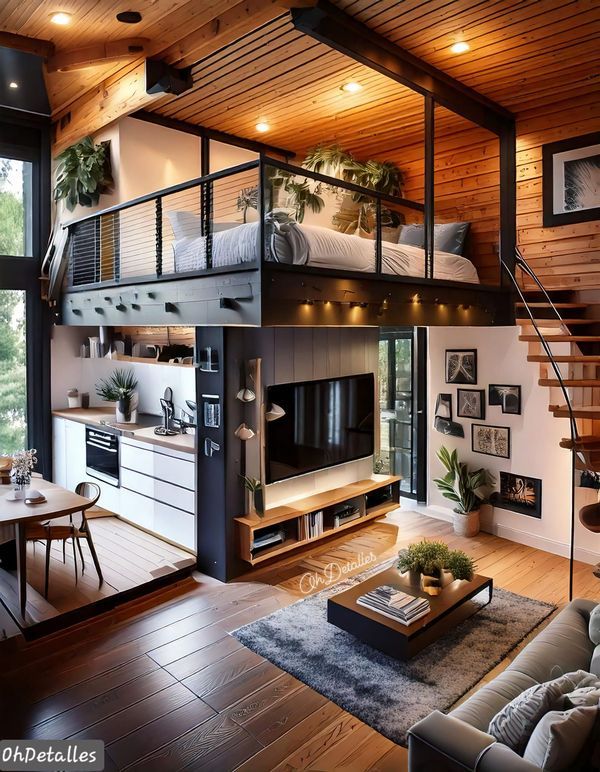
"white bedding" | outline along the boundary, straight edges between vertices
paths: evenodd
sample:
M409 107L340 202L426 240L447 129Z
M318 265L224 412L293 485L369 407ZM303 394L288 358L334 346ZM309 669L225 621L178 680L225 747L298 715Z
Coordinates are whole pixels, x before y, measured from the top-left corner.
M358 236L339 233L329 228L292 223L278 226L271 242L273 256L281 262L333 269L341 269L372 273L375 269L375 242ZM217 231L212 234L212 267L220 267L255 261L258 257L260 233L259 223L253 222ZM415 246L382 241L382 269L384 273L417 277L424 277L424 250ZM473 283L479 282L475 267L467 258L446 252L434 251L434 278ZM202 236L180 238L173 242L175 268L176 272L201 270L206 268L206 238Z

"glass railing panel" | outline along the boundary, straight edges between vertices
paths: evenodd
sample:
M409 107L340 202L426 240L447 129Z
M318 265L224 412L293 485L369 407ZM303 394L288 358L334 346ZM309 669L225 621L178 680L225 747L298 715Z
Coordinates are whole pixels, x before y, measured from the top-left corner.
M267 190L265 200L267 245L265 253L268 260L284 263L347 271L376 272L376 235L377 213L376 198L365 192L347 189L334 181L327 182L313 178L309 173L293 173L267 165L265 172Z
M134 205L120 211L119 222L120 254L120 268L121 280L142 277L151 277L155 275L157 254L156 245L156 226L155 201L151 200Z
M425 232L423 211L409 206L384 200L381 203L382 270L383 274L406 275L416 277L425 277L425 255L424 244Z
M440 106L436 106L434 114L434 245L437 255L434 262L436 276L457 281L478 281L488 284L498 284L500 280L499 259L500 227L500 176L499 139L495 134ZM453 254L465 258L469 262L453 259Z

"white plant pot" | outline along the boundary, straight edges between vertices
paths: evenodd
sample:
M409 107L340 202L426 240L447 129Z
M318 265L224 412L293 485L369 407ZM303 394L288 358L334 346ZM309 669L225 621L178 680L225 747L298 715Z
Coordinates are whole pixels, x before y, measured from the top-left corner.
M115 407L116 415L116 423L123 424L137 424L138 412L139 396L136 391L132 396L129 403L129 412L121 410L119 406L120 402L117 402Z
M479 533L480 527L480 510L478 509L466 514L453 513L453 528L456 535L467 537L474 537Z

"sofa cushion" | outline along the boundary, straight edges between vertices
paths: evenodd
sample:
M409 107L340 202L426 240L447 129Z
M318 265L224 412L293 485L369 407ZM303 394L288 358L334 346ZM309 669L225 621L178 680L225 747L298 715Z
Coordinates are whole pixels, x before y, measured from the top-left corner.
M596 645L600 644L600 604L598 604L592 611L590 615L589 622L589 632L588 632L590 640Z
M564 701L564 695L573 691L582 682L589 680L589 674L585 671L581 670L573 673L569 673L548 682L534 685L519 695L501 710L491 721L487 732L497 740L521 755L534 729L542 717L548 712L562 708Z
M600 644L595 647L593 652L591 661L589 669L590 673L592 673L600 677Z
M461 720L482 731L487 732L490 722L497 713L516 697L524 691L537 683L531 678L520 673L511 673L504 671L497 676L494 680L480 688L467 700L453 710L450 715Z
M543 716L533 731L523 755L524 759L538 766L547 772L556 772L567 769L576 761L587 741L594 727L598 714L598 705L574 708L566 711L552 711Z
M563 674L581 669L589 672L594 645L590 640L588 631L590 614L596 605L593 601L575 600L568 604L517 656L507 669L509 671L516 671L526 674L539 683L546 682Z
M581 681L577 689L565 695L563 709L567 710L571 708L589 706L597 706L600 702L600 679L591 673L588 678Z

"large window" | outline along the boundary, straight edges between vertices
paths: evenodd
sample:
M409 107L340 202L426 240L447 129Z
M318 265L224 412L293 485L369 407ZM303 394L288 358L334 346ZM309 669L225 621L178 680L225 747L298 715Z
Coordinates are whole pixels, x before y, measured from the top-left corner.
M0 255L19 256L32 256L32 162L0 157Z
M0 455L11 454L27 446L27 431L26 422L27 408L25 325L25 292L17 290L0 290Z

